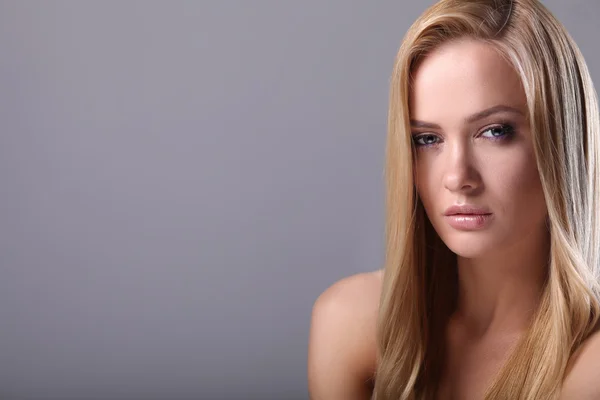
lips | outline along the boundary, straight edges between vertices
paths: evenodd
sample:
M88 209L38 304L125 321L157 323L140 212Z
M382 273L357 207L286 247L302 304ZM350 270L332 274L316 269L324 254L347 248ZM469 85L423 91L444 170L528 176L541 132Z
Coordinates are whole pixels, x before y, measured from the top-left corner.
M445 216L464 215L487 215L491 214L491 211L485 207L473 205L453 205L447 209L444 213Z
M492 214L489 209L480 206L472 205L457 205L449 207L444 213L444 216L449 225L455 229L463 231L470 231L483 229L488 225L492 218Z

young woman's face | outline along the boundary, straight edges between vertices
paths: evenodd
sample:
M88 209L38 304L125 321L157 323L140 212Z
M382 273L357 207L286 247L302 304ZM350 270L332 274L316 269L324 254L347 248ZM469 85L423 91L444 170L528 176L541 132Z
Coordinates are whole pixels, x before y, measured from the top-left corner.
M511 248L515 244L540 235L544 228L547 211L535 159L530 129L528 124L526 99L519 77L509 64L489 45L473 40L465 40L445 43L426 57L415 70L411 96L410 111L413 141L416 148L415 179L418 193L429 219L440 237L452 251L463 257L472 258Z

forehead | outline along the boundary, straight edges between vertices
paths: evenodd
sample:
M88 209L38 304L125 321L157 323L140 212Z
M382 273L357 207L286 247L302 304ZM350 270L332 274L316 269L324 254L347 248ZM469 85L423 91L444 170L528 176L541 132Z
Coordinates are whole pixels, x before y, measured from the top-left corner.
M422 60L413 73L410 97L410 112L412 118L439 123L452 123L484 109L499 105L508 105L525 111L526 98L518 75L510 64L492 45L472 39L463 39L446 43L435 49Z

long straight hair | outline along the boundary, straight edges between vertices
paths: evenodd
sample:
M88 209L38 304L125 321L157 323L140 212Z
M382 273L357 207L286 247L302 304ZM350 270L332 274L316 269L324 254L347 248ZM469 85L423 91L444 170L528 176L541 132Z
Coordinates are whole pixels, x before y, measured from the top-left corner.
M453 308L457 292L456 257L443 243L427 219L415 189L413 170L414 150L410 134L408 108L412 74L418 63L440 44L460 38L473 38L493 46L514 68L519 76L527 98L528 114L537 165L548 211L550 249L547 276L538 306L526 331L487 391L485 399L552 399L558 397L568 361L576 349L593 331L599 319L600 303L599 277L600 215L598 211L600 187L598 164L600 153L600 125L597 97L584 59L575 43L557 19L538 0L442 0L428 9L407 32L396 58L391 80L386 151L386 243L385 266L378 322L378 364L375 376L374 398L378 400L425 399L435 396L444 356L444 327Z

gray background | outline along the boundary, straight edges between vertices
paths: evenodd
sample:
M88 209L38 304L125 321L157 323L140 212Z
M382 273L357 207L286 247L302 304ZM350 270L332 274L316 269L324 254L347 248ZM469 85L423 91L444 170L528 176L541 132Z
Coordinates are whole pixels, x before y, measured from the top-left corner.
M39 399L180 399L307 399L306 356L311 306L318 294L340 277L380 268L383 260L383 164L389 75L397 48L408 26L432 1L267 0L161 1L0 1L0 398ZM545 1L566 25L586 56L595 81L600 83L599 1Z

